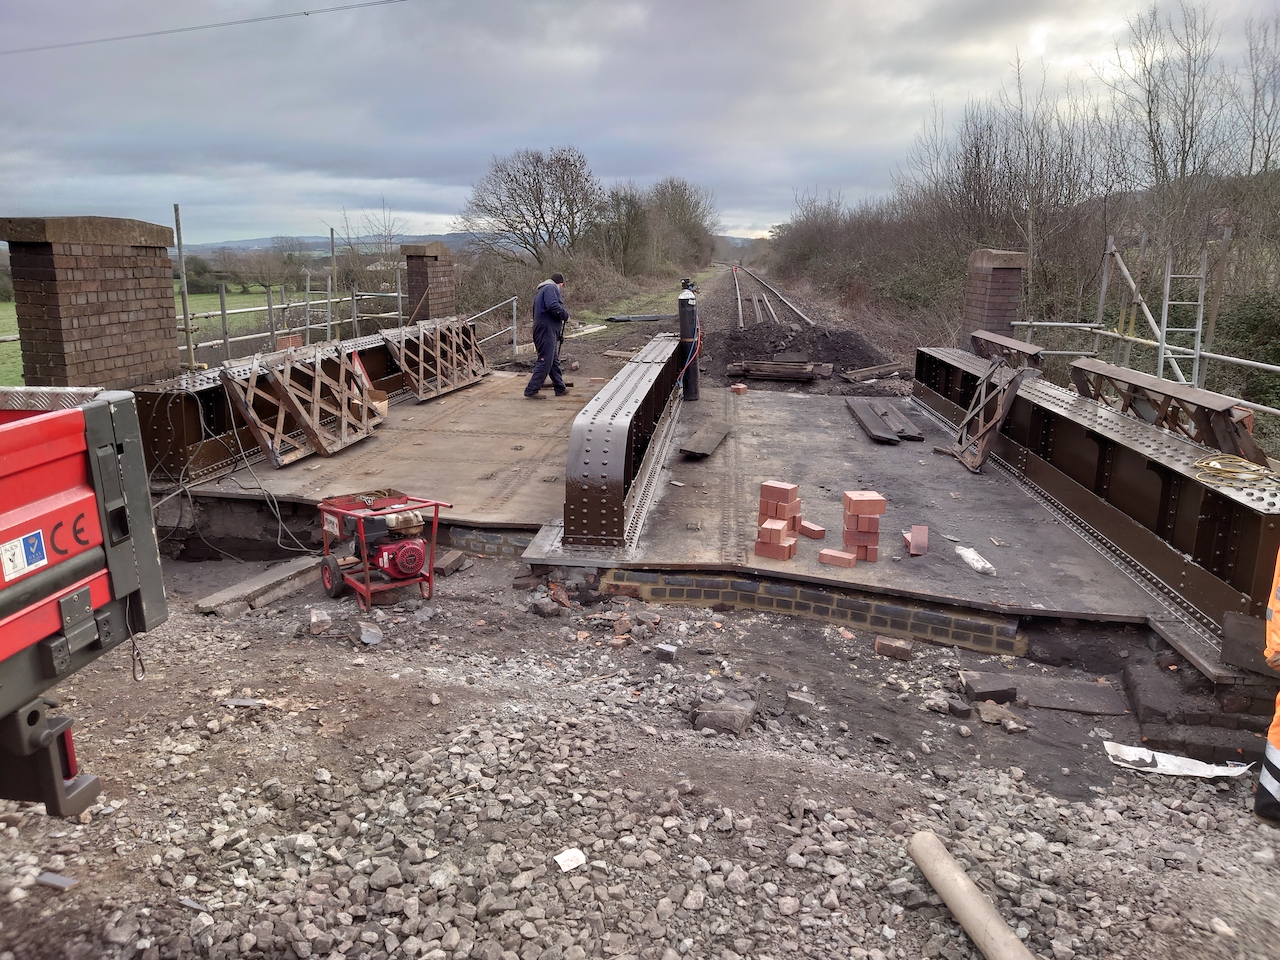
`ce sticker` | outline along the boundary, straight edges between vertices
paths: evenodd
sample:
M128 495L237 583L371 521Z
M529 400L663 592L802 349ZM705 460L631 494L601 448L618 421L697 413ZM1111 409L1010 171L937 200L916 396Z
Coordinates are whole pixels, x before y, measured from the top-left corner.
M86 535L84 525L85 515L82 511L75 519L72 524L72 535L76 543L81 546L88 546L90 542ZM50 544L54 552L60 555L66 555L70 552L58 544L58 534L64 525L62 521L58 521L50 531Z

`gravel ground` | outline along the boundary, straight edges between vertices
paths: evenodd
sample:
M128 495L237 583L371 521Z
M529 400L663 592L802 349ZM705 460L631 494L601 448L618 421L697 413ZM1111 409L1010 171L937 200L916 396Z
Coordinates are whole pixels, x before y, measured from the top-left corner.
M1100 764L1097 723L1085 717L1075 740L1045 735L1052 711L1019 710L1021 733L937 712L929 703L955 690L960 651L923 645L907 663L875 655L871 637L788 617L600 599L585 581L531 593L512 589L518 563L484 559L439 585L433 602L405 601L367 615L312 588L265 611L230 620L191 613L191 565L171 567L172 619L143 641L150 672L135 685L124 652L110 654L56 691L78 723L81 761L104 779L104 796L76 822L47 818L42 807L8 802L0 810L0 958L335 957L530 960L590 958L967 958L979 956L906 855L906 839L922 828L936 832L1039 958L1278 957L1276 832L1249 815L1251 779L1217 783L1155 777ZM692 705L746 692L759 699L759 714L741 738L692 729ZM37 881L42 870L78 881L64 892ZM580 850L582 864L562 871L557 855ZM811 660L789 657L798 636L807 639ZM328 632L312 635L313 610L329 616ZM658 643L677 647L674 663L657 660Z

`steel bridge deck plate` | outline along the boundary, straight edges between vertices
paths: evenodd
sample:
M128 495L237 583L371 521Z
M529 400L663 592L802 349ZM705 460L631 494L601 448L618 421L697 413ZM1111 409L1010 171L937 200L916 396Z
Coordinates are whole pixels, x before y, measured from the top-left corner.
M663 463L646 523L636 542L625 551L601 551L595 562L625 567L739 572L783 579L853 587L903 597L1015 615L1061 616L1112 622L1144 622L1159 605L1137 585L1118 577L1109 561L1009 479L999 474L972 475L956 460L927 452L952 439L909 398L886 400L907 414L925 433L925 444L876 445L867 439L845 411L843 398L760 391L740 395L704 386L700 401L683 405L673 447ZM767 479L799 483L804 518L827 528L826 540L800 539L795 560L767 560L753 554L759 484ZM842 492L851 489L874 489L888 497L888 508L881 524L881 560L845 569L817 563L819 549L841 548ZM544 528L524 555L527 562L590 564L593 558L576 549L566 554L555 527ZM688 461L676 449L705 423L714 419L729 424L729 434L712 456ZM929 554L906 558L900 530L922 523L931 527ZM998 568L995 578L974 573L956 554L950 538L974 548Z
M568 397L529 402L521 395L528 376L495 371L478 383L425 404L392 405L387 419L368 440L325 459L311 458L285 470L241 469L229 476L195 488L196 496L262 500L268 491L281 501L314 504L326 497L379 486L454 503L452 510L441 510L441 522L460 525L534 530L560 516L564 499L564 472L569 426L590 390L577 390Z

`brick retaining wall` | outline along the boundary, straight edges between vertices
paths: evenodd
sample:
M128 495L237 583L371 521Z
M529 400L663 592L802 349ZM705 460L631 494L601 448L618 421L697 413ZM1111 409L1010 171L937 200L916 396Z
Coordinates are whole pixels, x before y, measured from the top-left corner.
M602 577L602 590L655 602L674 602L710 606L718 603L806 616L882 634L930 641L992 654L1027 655L1028 641L1018 630L1018 619L859 591L736 577L614 569Z

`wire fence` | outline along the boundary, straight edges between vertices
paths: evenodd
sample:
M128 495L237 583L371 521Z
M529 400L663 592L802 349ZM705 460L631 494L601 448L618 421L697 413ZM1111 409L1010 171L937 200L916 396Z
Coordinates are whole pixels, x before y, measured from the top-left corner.
M225 284L219 283L220 309L191 314L187 319L179 318L178 331L183 347L185 363L201 367L219 365L225 361L288 348L362 336L407 324L406 305L402 292L364 292L353 289L340 296L333 296L328 284L323 294L313 295L309 283L300 300L280 288L278 301L269 287L265 305L227 309ZM476 323L477 339L495 358L504 354L515 355L518 351L518 298L514 296L467 319Z

